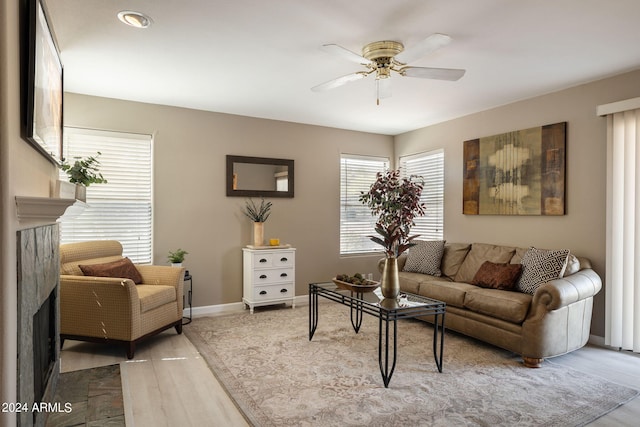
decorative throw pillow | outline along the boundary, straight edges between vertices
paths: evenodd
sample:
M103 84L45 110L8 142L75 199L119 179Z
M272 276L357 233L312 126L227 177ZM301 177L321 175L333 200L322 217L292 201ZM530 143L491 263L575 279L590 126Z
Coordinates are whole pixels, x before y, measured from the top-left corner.
M444 251L445 240L438 240L436 241L416 241L417 244L409 249L407 260L405 265L403 271L421 273L439 277L442 274L440 268L442 258Z
M522 270L522 264L508 264L510 263L501 264L493 263L489 261L485 261L475 275L471 284L485 288L490 288L506 290L513 290L515 287Z
M142 276L129 258L125 257L120 260L102 264L80 265L79 266L85 276L110 277L131 279L134 283L139 284L143 282Z
M569 254L569 250L565 249L561 250L542 250L531 247L525 254L522 259L522 273L518 282L516 289L524 293L534 294L539 286L547 281L557 279L562 277L567 264Z

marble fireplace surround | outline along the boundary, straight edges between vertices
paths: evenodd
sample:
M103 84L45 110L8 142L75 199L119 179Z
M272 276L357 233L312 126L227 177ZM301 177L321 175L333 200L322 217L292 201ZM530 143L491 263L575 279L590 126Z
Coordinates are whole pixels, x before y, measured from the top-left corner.
M58 338L55 344L55 362L50 376L46 384L43 397L36 402L34 394L33 317L52 292L59 302L59 231L58 224L51 224L17 231L18 319L18 388L17 392L18 402L27 403L30 409L34 403L51 402L55 393L60 371L60 352ZM47 414L43 412L19 413L18 420L18 426L44 425ZM55 319L59 319L59 303L55 303ZM54 336L59 337L59 322L56 320L56 332Z

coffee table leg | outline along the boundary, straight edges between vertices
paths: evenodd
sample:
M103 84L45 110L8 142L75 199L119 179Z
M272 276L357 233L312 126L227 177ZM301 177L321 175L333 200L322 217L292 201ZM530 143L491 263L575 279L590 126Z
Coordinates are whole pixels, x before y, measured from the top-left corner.
M356 295L357 301L352 300L350 304L351 310L351 322L355 332L358 333L362 323L363 318L362 303L361 301L363 297L362 293L357 292Z
M439 372L442 373L443 359L444 335L445 335L444 326L444 318L445 314L443 312L441 315L437 314L434 315L434 319L433 348L434 358ZM439 352L438 349L438 342L439 340ZM438 340L438 335L440 335L440 339Z
M393 325L393 347L391 357L391 366L389 366L390 359L389 348L389 319L383 319L379 316L379 365L385 388L387 388L394 371L396 363L397 344L397 321L392 319ZM385 324L384 332L383 329L383 321ZM383 338L384 340L384 350L383 347Z
M316 288L310 285L309 290L309 340L311 340L314 334L317 327L318 321L318 297Z

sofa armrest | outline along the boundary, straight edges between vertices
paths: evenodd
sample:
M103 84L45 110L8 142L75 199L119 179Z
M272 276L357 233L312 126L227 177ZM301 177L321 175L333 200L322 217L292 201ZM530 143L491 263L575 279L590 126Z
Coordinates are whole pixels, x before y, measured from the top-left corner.
M169 266L147 265L138 265L136 267L140 273L143 279L143 284L148 285L159 285L172 286L177 288L183 284L184 278L185 268L181 267L181 268Z
M547 311L556 310L562 307L567 306L578 301L586 299L595 295L601 290L602 286L601 278L591 268L585 268L569 276L563 278L550 281L540 286L533 296L532 307L543 306Z
M61 317L60 322L61 334L125 340L129 340L137 338L140 332L140 304L136 286L132 280L128 279L101 277L67 275L60 275L60 308Z

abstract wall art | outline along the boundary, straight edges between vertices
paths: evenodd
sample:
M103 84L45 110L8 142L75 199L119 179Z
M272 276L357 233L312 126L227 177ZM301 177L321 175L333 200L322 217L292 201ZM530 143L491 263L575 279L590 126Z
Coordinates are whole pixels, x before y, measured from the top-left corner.
M565 215L565 188L566 122L548 125L465 141L463 151L463 214L476 215Z

